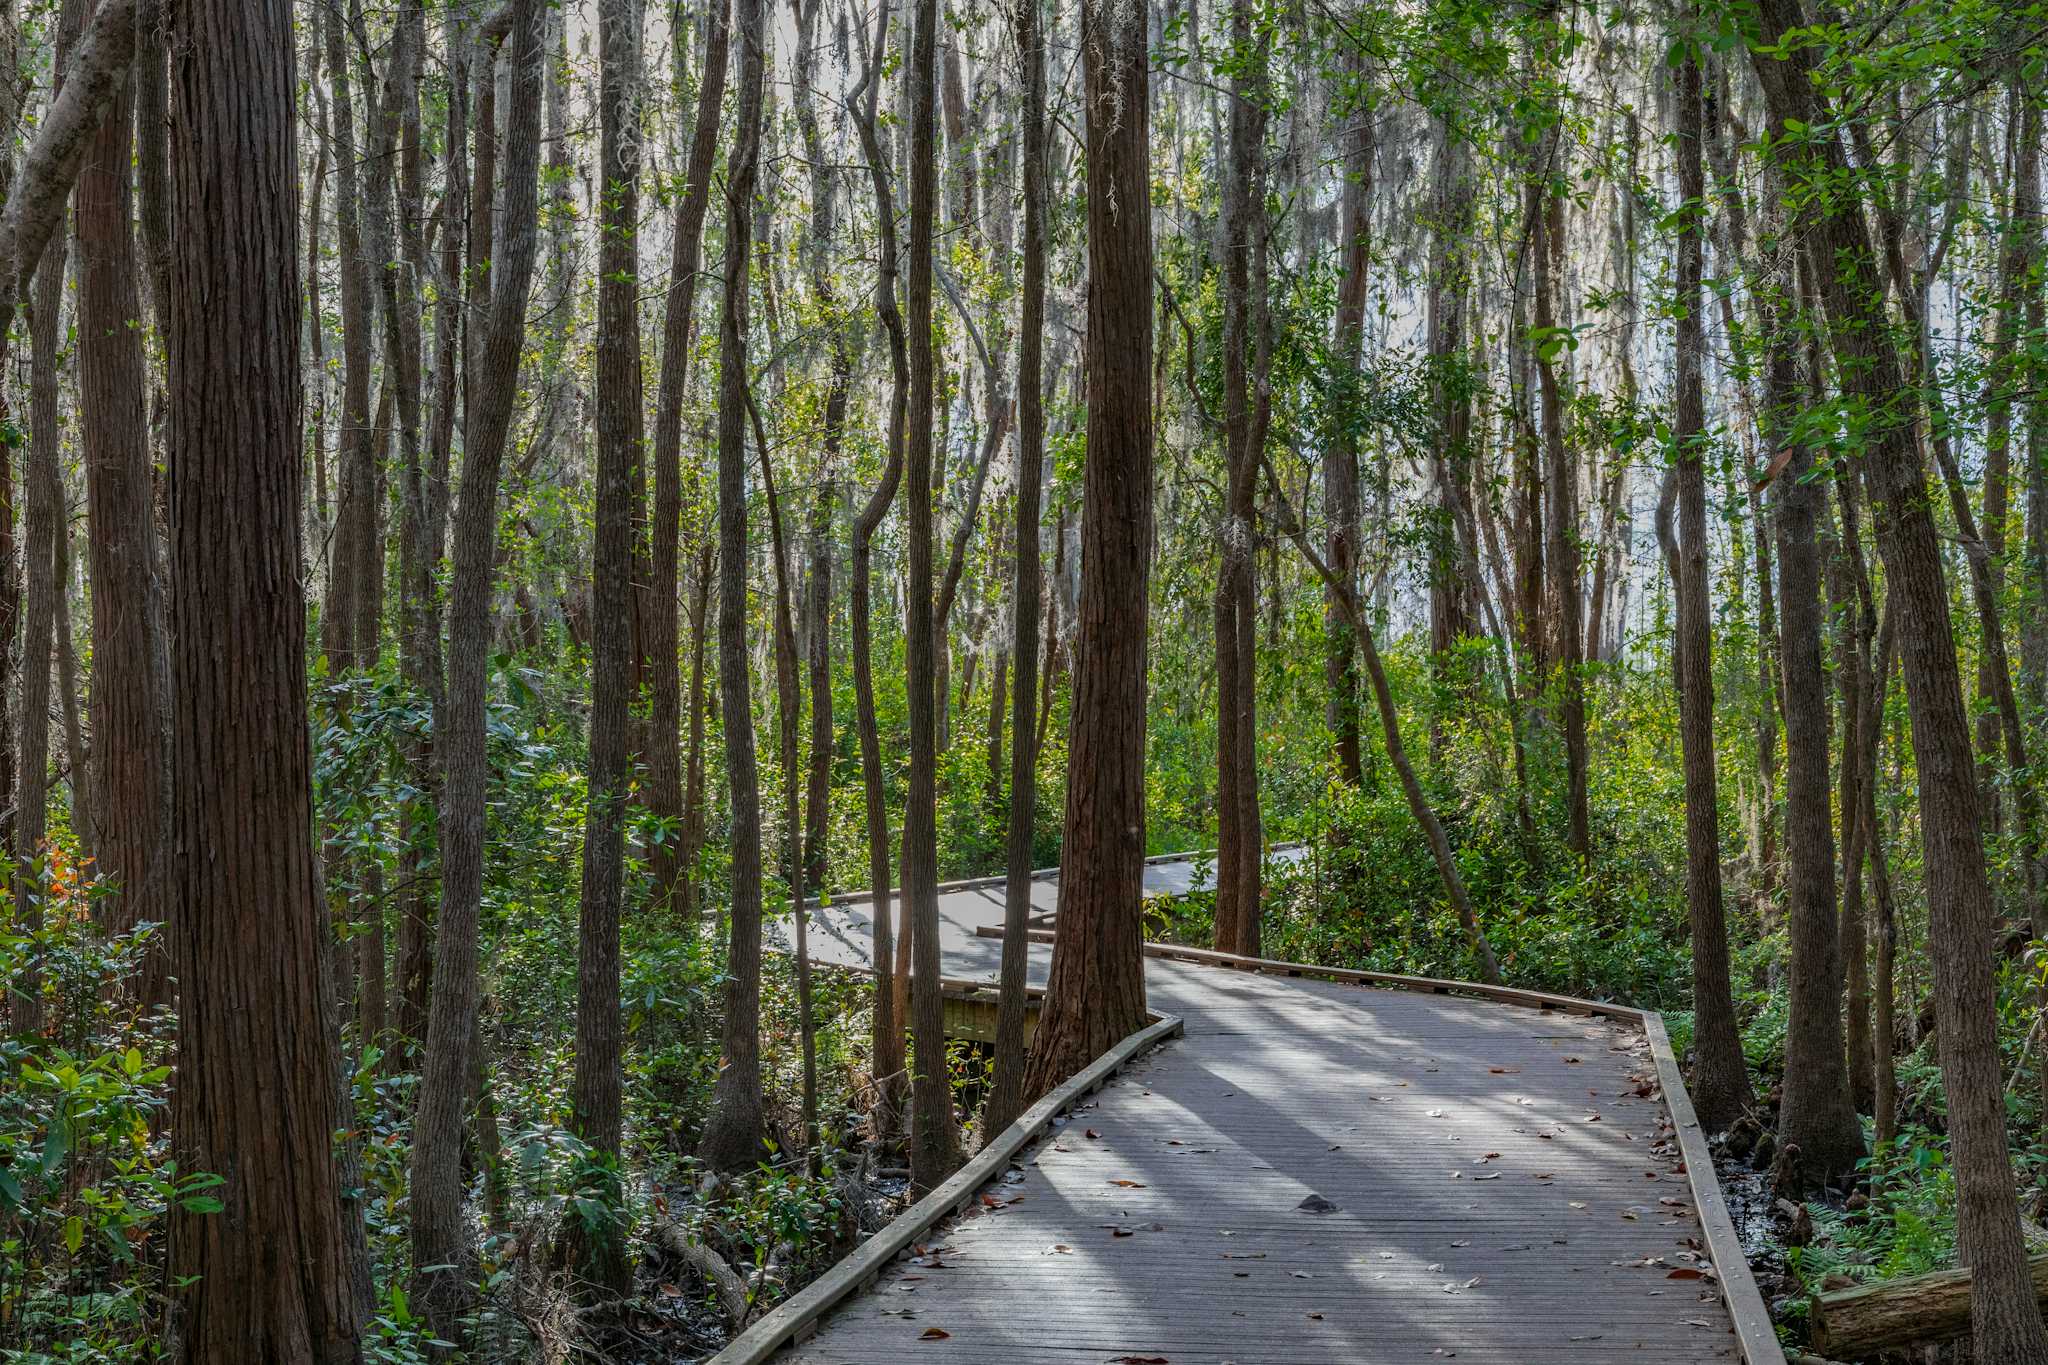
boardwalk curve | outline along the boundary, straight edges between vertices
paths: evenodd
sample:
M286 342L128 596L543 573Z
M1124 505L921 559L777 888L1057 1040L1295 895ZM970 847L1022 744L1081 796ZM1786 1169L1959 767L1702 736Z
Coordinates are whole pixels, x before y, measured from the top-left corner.
M1176 952L1147 960L1149 1008L1180 1019L1183 1035L1142 1054L965 1200L967 1212L939 1227L816 1324L816 1334L773 1357L797 1365L881 1365L898 1361L1196 1365L1408 1361L1526 1362L1635 1360L1782 1364L1746 1266L1719 1228L1726 1218L1657 1016L1609 1007L1552 1008L1450 993L1455 982L1391 990L1366 974L1239 970L1208 954ZM978 932L1001 921L1001 886L964 884L941 897L942 953L948 977L993 980L1001 945ZM864 903L823 910L811 933L814 958L864 968L870 938ZM1200 865L1173 859L1148 866L1148 889L1186 889ZM1030 976L1043 982L1050 948L1036 943ZM1046 909L1057 887L1041 878Z

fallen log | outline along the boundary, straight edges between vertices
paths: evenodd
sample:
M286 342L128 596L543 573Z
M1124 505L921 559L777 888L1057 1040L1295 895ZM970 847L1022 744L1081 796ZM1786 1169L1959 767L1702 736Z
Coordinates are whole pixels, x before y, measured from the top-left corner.
M713 1290L728 1319L731 1330L736 1334L745 1328L751 1305L751 1296L745 1282L720 1255L693 1239L674 1222L660 1221L653 1228L654 1238L663 1251L696 1272Z
M1970 1271L1961 1269L1879 1282L1815 1296L1810 1315L1813 1347L1825 1355L1845 1359L1858 1359L1892 1347L1957 1338L1969 1333L1971 1290ZM2048 1255L2036 1255L2029 1262L2036 1298L2048 1307Z

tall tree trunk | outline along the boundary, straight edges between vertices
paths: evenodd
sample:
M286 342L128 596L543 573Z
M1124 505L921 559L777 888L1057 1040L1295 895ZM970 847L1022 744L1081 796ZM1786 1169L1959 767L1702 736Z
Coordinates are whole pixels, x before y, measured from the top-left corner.
M1842 750L1839 809L1843 848L1840 935L1846 996L1845 1039L1851 1100L1859 1113L1871 1113L1874 1100L1867 924L1863 874L1867 835L1859 815L1864 802L1863 785L1875 779L1871 767L1874 735L1867 733L1864 694L1871 687L1869 651L1875 626L1868 604L1868 577L1862 562L1861 526L1852 474L1843 469L1836 478L1841 529L1837 563L1829 572L1829 599L1836 616L1836 670L1842 698Z
M1351 117L1343 135L1343 185L1340 196L1340 256L1342 265L1333 323L1336 362L1353 378L1362 358L1365 314L1370 286L1371 223L1377 143L1375 115L1365 87L1368 74L1366 60L1360 55L1348 69L1358 80ZM1328 713L1340 779L1356 787L1361 781L1361 717L1356 642L1333 593L1326 592L1324 620L1328 642L1325 661ZM1359 528L1358 424L1346 413L1339 422L1323 467L1323 493L1329 526L1326 556L1332 570L1344 583L1356 584Z
M57 363L67 244L59 239L46 248L41 268L36 273L29 319L31 342L30 444L26 474L24 633L22 654L19 749L20 783L12 853L15 863L13 894L17 931L30 936L42 928L49 883L46 847L49 767L50 693L58 536L63 533L64 510L59 461L60 420ZM31 951L12 1002L12 1032L23 1034L39 1033L44 1025L40 957Z
M1061 880L1051 978L1026 1074L1025 1095L1040 1096L1138 1028L1146 1019L1141 900L1145 829L1144 775L1154 431L1151 400L1153 239L1150 209L1149 80L1144 13L1136 6L1084 0L1082 12L1089 280L1084 354L1088 448L1083 494L1081 599L1068 749L1071 770L1092 775L1092 781L1067 783Z
M461 286L470 190L467 148L470 132L470 53L461 38L452 38L445 59L449 73L447 124L445 131L441 242L437 267L432 418L427 430L427 458L422 474L420 528L415 575L439 568L445 545L458 386L464 378L467 301ZM415 586L416 606L414 660L424 668L434 731L413 755L414 770L432 776L420 800L401 812L401 837L407 852L400 864L407 888L400 912L397 1031L417 1047L427 1033L434 966L438 895L419 876L419 834L436 822L445 790L445 728L452 722L441 643L442 604L432 580ZM442 847L442 874L446 876L446 848Z
M1828 686L1822 656L1821 560L1817 533L1823 505L1811 450L1793 430L1794 414L1811 400L1797 370L1788 307L1771 307L1766 321L1768 438L1783 445L1783 468L1773 485L1782 609L1782 655L1786 760L1786 911L1790 944L1789 1005L1783 1093L1779 1114L1779 1184L1794 1194L1849 1175L1865 1151L1848 1087L1841 1012L1842 970L1839 952L1830 781ZM1788 282L1781 273L1779 299L1789 299Z
M715 1170L729 1172L751 1168L760 1154L763 1124L759 1040L762 893L760 797L748 665L746 451L748 412L747 340L751 227L761 139L765 48L769 39L763 0L739 0L734 9L734 39L739 45L736 134L727 165L724 299L720 337L720 389L718 425L719 605L719 672L731 825L730 920L721 1070L713 1095L713 1111L700 1141L699 1156Z
M536 253L543 13L538 0L511 0L479 29L475 65L475 167L471 247L488 266L488 301L472 356L460 501L455 512L448 617L446 722L440 728L443 774L440 814L442 880L426 1050L414 1127L411 1246L420 1306L440 1339L457 1340L473 1280L460 1167L462 1119L472 1092L478 1009L478 929L487 797L486 721L499 478L508 437ZM499 45L511 42L510 100L504 140L502 239L476 229L479 218L488 227L497 160L495 63Z
M172 656L176 784L172 913L182 998L172 1121L181 1169L225 1173L219 1214L174 1208L170 1216L171 1354L188 1361L292 1360L337 1365L358 1360L369 1285L357 1201L335 1156L334 1133L344 1125L313 830L300 525L303 402L296 185L295 56L289 5L192 0L173 9L172 243L168 294L169 488L175 631Z
M1045 446L1043 351L1046 294L1048 150L1045 12L1041 0L1014 0L1012 15L1023 78L1022 137L1023 234L1017 393L1018 435L1016 454L1012 627L1011 758L1007 836L1004 934L1000 967L994 1088L979 1125L985 1138L1001 1132L1023 1112L1026 1054L1028 936L1036 804L1035 706L1039 671L1042 564L1039 544Z
M799 900L822 893L826 876L832 776L835 741L832 658L832 522L837 499L829 483L818 490L812 506L809 533L809 572L807 584L807 681L810 699L810 749L807 775L801 885L794 893ZM829 440L836 447L838 421L828 416ZM845 405L844 386L836 388L838 413L842 419Z
M666 292L661 364L653 438L654 504L650 533L654 610L647 646L650 666L646 801L650 816L680 826L687 823L687 777L680 769L680 682L675 612L679 578L678 554L684 482L681 454L681 430L696 293L701 272L702 231L709 207L730 47L726 0L707 5L704 53L684 190L677 203L670 246L671 278ZM656 908L667 904L688 875L687 855L694 852L677 831L647 850ZM693 696L701 669L699 664L693 674Z
M1935 980L1935 1006L1957 1181L1959 1255L1973 1272L1972 1339L1978 1365L2016 1365L2048 1358L2048 1336L2032 1289L2013 1193L1997 1035L1994 969L1988 953L1993 906L1979 829L1967 712L1963 703L1941 552L1915 432L1920 407L1892 340L1872 245L1856 199L1802 197L1795 223L1829 267L1816 272L1825 297L1828 333L1844 383L1874 417L1862 461L1891 592L1896 594L1899 647L1912 721ZM1818 176L1829 185L1851 184L1845 159L1832 131L1835 117L1811 77L1815 55L1783 38L1807 22L1800 0L1760 0L1761 44L1750 52L1769 105L1773 139L1796 177Z
M1701 296L1706 212L1702 160L1702 81L1697 57L1689 54L1679 68L1677 94L1678 189L1688 214L1677 245L1676 390L1672 434L1680 539L1672 559L1677 599L1677 683L1683 753L1687 858L1686 888L1692 937L1695 1057L1690 1087L1701 1124L1710 1131L1727 1127L1751 1105L1752 1095L1734 1010L1722 894L1713 705L1714 698L1705 495L1704 317Z
M938 736L935 708L936 622L933 570L933 425L936 367L932 330L936 171L935 59L938 0L914 0L912 46L906 71L910 102L910 232L907 300L910 382L906 435L906 504L908 552L906 655L911 767L904 816L902 887L912 940L911 1017L915 1062L913 1081L911 1162L913 1189L925 1193L944 1181L959 1161L943 1027L936 877L936 776Z
M603 0L598 13L600 60L600 207L595 358L597 479L592 571L591 712L580 912L572 1127L599 1161L602 1173L585 1196L604 1213L570 1220L569 1261L583 1294L593 1299L623 1294L630 1287L622 1190L617 1187L622 1121L620 926L628 771L628 725L634 674L634 554L643 422L641 349L637 309L642 70L640 13L634 0ZM673 596L666 614L673 625Z
M1580 570L1577 471L1564 430L1565 393L1557 362L1564 349L1558 337L1556 274L1564 243L1564 190L1563 141L1554 123L1544 135L1528 198L1534 230L1532 310L1544 458L1548 542L1545 553L1556 616L1555 660L1560 673L1559 719L1565 745L1567 773L1567 844L1582 862L1591 856ZM1561 41L1558 0L1546 0L1546 62L1558 61Z
M1219 833L1216 864L1215 947L1224 952L1259 955L1262 839L1257 795L1255 496L1264 435L1265 377L1257 361L1264 352L1264 238L1265 43L1255 40L1250 0L1233 0L1230 30L1234 54L1227 168L1216 177L1224 189L1223 350L1226 489L1221 528L1221 558L1214 613L1218 727L1218 779ZM1338 527L1332 537L1349 550L1349 537ZM1332 680L1344 670L1332 659Z
M877 252L876 306L887 338L892 373L885 467L877 486L855 516L851 534L850 639L867 837L873 942L870 954L877 978L873 1044L878 1101L874 1127L882 1134L896 1132L904 1100L906 981L897 968L899 947L891 925L891 847L873 680L871 607L873 538L895 498L902 474L909 381L906 328L897 300L899 260L895 230L895 200L888 161L878 132L877 109L890 17L889 0L881 0L860 86L849 100L869 171L876 206Z
M424 207L424 173L419 83L425 55L425 0L407 0L399 14L389 69L392 94L384 113L401 145L396 175L396 255L405 268L384 270L385 345L398 414L401 503L399 598L400 668L408 686L437 713L442 693L440 623L435 586L438 561L434 498L429 471L423 463L423 332L421 283L431 269L419 220ZM424 979L429 961L428 926L432 915L424 847L439 777L430 729L407 738L403 759L413 792L399 806L397 1009L393 1017L402 1040L416 1044L425 1025ZM459 213L446 216L450 236L456 235ZM443 201L460 197L452 176ZM452 322L452 310L444 300L441 322Z
M800 821L800 790L804 779L799 760L799 724L802 704L792 606L790 556L768 443L757 405L749 404L769 516L774 577L773 641L777 710L778 766L783 785L781 833L781 873L792 910L802 1072L801 1114L806 1168L815 1173L817 1159L817 1091L815 1037L808 935L808 910L802 903L802 831Z
M74 211L78 256L78 345L81 451L86 472L91 582L94 587L92 721L96 767L92 821L98 874L118 891L103 922L111 932L125 932L140 923L167 920L170 786L165 768L162 584L158 558L152 460L144 404L147 388L131 223L132 98L125 87L110 106L78 176ZM136 989L144 1006L169 1002L168 966L160 938L145 957Z

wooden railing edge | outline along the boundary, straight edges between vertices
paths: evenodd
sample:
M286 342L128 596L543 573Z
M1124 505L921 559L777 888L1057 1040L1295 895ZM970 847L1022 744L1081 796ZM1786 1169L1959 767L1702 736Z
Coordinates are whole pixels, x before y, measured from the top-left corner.
M1728 1211L1709 1150L1660 1013L1642 1010L1643 1027L1650 1045L1710 1257L1719 1277L1722 1293L1745 1365L1785 1365L1786 1357Z
M1144 945L1148 956L1264 973L1332 980L1433 994L1461 994L1515 1005L1613 1018L1642 1027L1652 1054L1707 1247L1720 1282L1723 1301L1745 1365L1786 1365L1786 1358L1736 1232L1707 1146L1660 1012L1618 1004L1477 983L1301 964L1149 942ZM1001 937L1001 926L981 926L977 932L984 937ZM1033 942L1053 942L1052 931L1032 931Z
M1184 1021L1175 1016L1155 1016L1152 1023L1126 1038L1036 1103L949 1179L895 1219L821 1277L764 1316L712 1357L708 1365L760 1365L789 1343L806 1338L824 1316L846 1298L872 1285L893 1259L942 1220L969 1209L981 1188L997 1177L1017 1153L1045 1132L1055 1117L1097 1089L1131 1061L1165 1039L1181 1035Z

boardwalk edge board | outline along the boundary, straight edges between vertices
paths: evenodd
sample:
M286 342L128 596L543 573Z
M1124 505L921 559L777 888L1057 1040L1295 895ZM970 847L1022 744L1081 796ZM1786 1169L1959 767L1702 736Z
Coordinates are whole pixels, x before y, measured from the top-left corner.
M939 1222L970 1207L979 1189L997 1178L1020 1151L1044 1133L1055 1117L1100 1087L1118 1071L1157 1044L1182 1033L1183 1021L1175 1016L1158 1016L1153 1023L1129 1036L1039 1101L944 1183L896 1218L824 1275L760 1319L709 1360L708 1365L762 1365L789 1343L804 1338L839 1302L870 1285L894 1259Z
M1605 1017L1640 1027L1647 1038L1709 1254L1719 1278L1723 1300L1745 1365L1788 1365L1729 1213L1707 1145L1660 1013L1622 1005L1485 984L1318 966L1149 942L1143 946L1147 956L1267 974L1323 979L1433 994L1457 994L1531 1008ZM981 926L977 931L982 937L1002 937L1001 926ZM1033 931L1033 942L1054 942L1052 931Z

